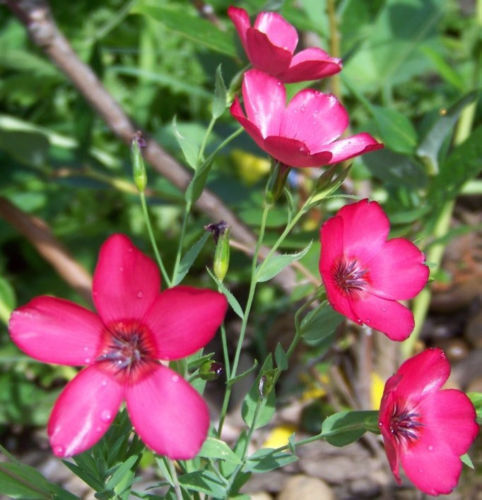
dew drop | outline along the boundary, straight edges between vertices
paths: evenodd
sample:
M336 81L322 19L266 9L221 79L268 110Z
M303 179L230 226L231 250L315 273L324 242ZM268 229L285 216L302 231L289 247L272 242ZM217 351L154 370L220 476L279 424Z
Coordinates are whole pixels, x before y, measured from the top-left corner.
M105 379L104 378L101 382L101 387L106 387L107 385L107 380Z
M120 266L119 269L120 272L123 272L124 271L124 267L122 266Z
M61 445L58 445L53 447L53 451L55 455L61 457L65 455L65 447Z
M131 247L130 247L127 249L128 253L132 253L133 252L133 248Z
M101 414L100 418L103 422L108 423L112 420L112 412L109 410L103 410L101 413Z
M89 347L88 346L84 346L84 349L83 347L84 352L88 352L89 351Z
M144 295L143 296L143 292L139 290L136 295L138 299L142 299Z
M433 451L433 446L431 445L428 446L428 451Z
M177 375L173 375L172 378L172 382L177 383L179 380L179 376Z
M92 360L90 357L86 357L84 360L85 365L86 364L90 364Z
M95 431L98 433L102 432L102 427L98 426L99 427L96 427Z

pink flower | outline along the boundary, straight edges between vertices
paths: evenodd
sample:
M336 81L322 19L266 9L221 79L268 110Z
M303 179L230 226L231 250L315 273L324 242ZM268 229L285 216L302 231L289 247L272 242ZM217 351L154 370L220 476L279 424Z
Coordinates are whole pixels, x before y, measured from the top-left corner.
M247 118L243 111L238 98L236 96L230 110L234 118L239 121L258 146L283 164L293 167L309 167L333 164L364 153L384 147L367 133L361 133L344 139L336 140L348 126L348 114L334 95L322 93L312 89L305 89L297 93L286 108L286 91L281 81L258 70L253 69L246 72L243 79L242 91Z
M101 248L93 282L93 298L98 314L65 300L44 296L38 297L12 313L9 326L12 339L26 354L44 362L86 367L64 388L55 405L48 424L48 432L52 449L57 456L70 456L82 452L95 444L107 430L124 399L134 428L145 443L156 452L174 459L190 459L197 453L206 437L209 425L208 408L201 396L176 372L159 363L158 359L175 360L190 355L209 342L222 322L227 308L226 297L214 291L180 286L160 292L160 277L156 264L136 248L126 236L118 234L108 238Z
M466 453L478 434L478 426L475 421L476 415L473 405L464 393L454 389L440 390L450 374L450 366L441 348L428 349L404 362L396 374L389 378L385 386L379 416L379 422L389 463L397 482L401 483L399 469L400 463L408 477L421 491L430 495L449 494L457 484L462 468L460 456Z
M288 83L319 79L338 73L342 68L342 59L334 58L319 48L309 48L301 51L295 55L293 54L298 43L298 35L296 29L281 16L274 12L261 12L256 18L254 27L251 27L248 13L243 9L230 6L228 10L228 14L235 26L249 60L255 68L277 77L282 81Z
M397 238L387 241L389 230L389 220L378 203L363 200L344 207L333 217L326 221L321 228L321 241L322 247L319 268L326 289L328 300L334 309L359 324L363 323L386 334L390 339L400 341L406 339L414 329L414 320L412 312L397 301L409 299L417 295L427 282L429 270L424 264L424 254L414 245L404 238Z

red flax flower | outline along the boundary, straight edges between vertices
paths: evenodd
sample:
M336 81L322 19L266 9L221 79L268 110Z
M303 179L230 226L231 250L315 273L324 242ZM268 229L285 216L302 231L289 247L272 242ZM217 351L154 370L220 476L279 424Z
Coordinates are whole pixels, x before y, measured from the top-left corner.
M298 35L296 29L281 16L274 12L261 12L257 17L253 27L251 27L249 16L244 9L230 6L227 13L235 26L246 54L253 67L272 75L286 83L298 82L310 80L315 80L338 73L342 68L342 60L332 57L321 49L313 47L301 51L294 55L295 49L298 43Z
M337 139L347 128L349 120L347 112L334 95L322 93L312 89L305 89L297 93L286 107L286 91L281 81L258 70L254 69L246 72L243 79L242 91L246 116L243 111L238 98L236 96L230 110L234 118L239 121L258 146L280 162L291 167L312 167L337 163L361 154L384 147L368 133L362 133L342 139Z
M458 481L462 467L460 456L466 453L478 434L475 409L469 399L463 392L453 389L440 390L450 374L450 366L441 348L428 349L404 362L396 374L389 378L385 386L379 416L379 426L381 430L388 459L396 480L400 484L399 466L401 465L409 479L423 492L430 495L447 494L454 489Z
M404 238L387 239L390 227L388 218L378 203L363 200L344 207L333 217L326 221L321 228L321 255L319 269L326 289L328 300L334 309L359 324L363 323L386 334L390 339L400 341L406 339L414 329L414 320L412 312L397 301L407 300L417 295L427 282L429 270L424 264L424 254L414 245Z
M93 298L98 314L65 300L44 296L38 297L12 313L9 328L12 339L27 354L43 362L86 367L64 388L55 405L48 424L48 433L53 451L58 456L70 456L80 453L95 444L107 430L124 399L134 428L144 442L156 452L174 459L190 459L196 454L204 441L209 427L208 408L201 396L176 372L159 363L158 359L175 360L190 355L209 342L222 322L227 308L225 296L211 290L180 286L160 292L160 276L156 264L136 248L126 236L118 234L108 238L101 248L93 282Z

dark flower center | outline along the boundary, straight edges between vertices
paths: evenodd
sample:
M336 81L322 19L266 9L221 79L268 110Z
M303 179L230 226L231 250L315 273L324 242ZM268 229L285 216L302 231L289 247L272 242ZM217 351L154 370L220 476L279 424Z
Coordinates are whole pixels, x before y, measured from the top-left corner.
M403 408L399 408L398 404L394 404L389 426L390 432L399 444L409 444L414 442L419 438L421 430L423 427L420 416L416 411Z
M359 262L355 259L347 259L343 258L334 266L334 279L338 287L347 295L354 295L365 290L367 285L367 280L366 278L367 270L362 268Z
M138 380L140 376L150 373L155 367L157 363L155 355L156 351L151 332L145 326L133 321L121 321L109 325L104 332L104 338L100 352L95 361L101 367L113 375L121 382L133 382Z

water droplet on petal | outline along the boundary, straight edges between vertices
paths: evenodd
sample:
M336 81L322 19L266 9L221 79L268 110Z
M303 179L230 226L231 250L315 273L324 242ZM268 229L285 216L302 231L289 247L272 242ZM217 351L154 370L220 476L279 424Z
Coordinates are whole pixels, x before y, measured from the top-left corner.
M433 451L433 446L431 445L428 446L428 451Z
M387 308L386 307L382 307L381 310L381 312L385 313L386 311L387 313Z
M113 416L111 411L109 410L103 410L100 417L103 422L108 423L112 421Z
M144 296L142 291L140 290L139 290L136 295L138 299L142 299L143 297Z
M172 378L172 382L177 383L179 380L179 376L177 375L173 375Z
M108 386L107 385L107 380L105 379L104 378L101 382L101 386L104 387Z
M102 427L98 426L99 427L96 427L95 431L98 433L102 432Z
M134 252L133 251L133 248L131 247L130 247L126 250L130 253Z
M84 360L85 365L86 364L90 364L92 360L90 357L86 357Z
M53 447L53 451L55 455L61 457L65 455L65 447L61 445L58 445Z
M89 350L89 347L88 346L84 346L83 350L86 352L90 351Z
M123 272L124 271L124 267L122 266L120 266L119 269L120 272Z

